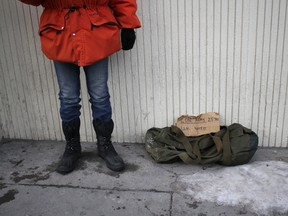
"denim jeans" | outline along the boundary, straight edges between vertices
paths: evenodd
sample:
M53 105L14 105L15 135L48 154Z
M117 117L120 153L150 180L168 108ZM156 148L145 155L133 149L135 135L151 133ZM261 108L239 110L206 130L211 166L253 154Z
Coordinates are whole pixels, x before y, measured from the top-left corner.
M54 66L56 71L60 92L59 90L60 108L60 114L62 121L67 122L71 121L77 118L81 115L80 108L81 110L80 100L80 67L76 65L69 63L54 61ZM97 120L105 122L111 119L112 112L108 87L107 83L108 79L108 58L106 58L100 61L99 61L92 65L82 67L85 72L87 88L89 93L93 120Z

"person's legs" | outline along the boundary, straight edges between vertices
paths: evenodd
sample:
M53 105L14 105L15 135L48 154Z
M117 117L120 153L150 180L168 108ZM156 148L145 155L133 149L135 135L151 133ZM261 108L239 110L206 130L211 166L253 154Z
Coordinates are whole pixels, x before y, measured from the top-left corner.
M92 110L93 122L93 126L95 130L97 138L98 154L106 161L107 167L114 171L122 171L125 167L124 163L122 159L117 153L111 142L111 135L113 131L114 125L112 118L111 120L112 112L110 98L107 82L108 80L108 58L106 58L94 64L89 66L85 66L84 69L86 76L86 81L88 90L90 97L90 101Z
M80 70L79 66L73 64L55 61L54 60L54 65L57 77L59 88L60 110L60 115L63 122L69 122L79 117L81 113L80 114L81 105L79 104L81 100L80 97Z
M55 68L60 91L59 90L60 108L60 114L62 121L62 126L63 132L65 136L66 142L66 147L63 155L57 167L56 171L63 174L68 173L74 170L77 161L81 154L80 136L79 132L80 126L80 107L81 109L80 100L80 69L77 65L73 65L73 64L54 61Z
M106 58L94 64L89 66L85 66L84 69L86 77L86 81L89 95L90 95L90 100L93 120L97 120L101 121L106 122L111 120L112 111L111 107L109 91L107 83L108 81L108 58Z

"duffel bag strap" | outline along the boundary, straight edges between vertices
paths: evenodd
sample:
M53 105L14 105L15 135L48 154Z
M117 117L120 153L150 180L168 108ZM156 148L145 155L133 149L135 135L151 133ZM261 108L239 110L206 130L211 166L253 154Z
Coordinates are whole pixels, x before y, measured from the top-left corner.
M176 126L172 125L171 128L171 130L181 142L183 145L189 157L187 159L187 157L183 155L179 155L180 158L186 163L200 163L201 161L201 155L200 150L198 145L196 145L192 146L189 141L187 137L184 134L181 129Z
M229 131L227 126L225 126L226 131L222 139L223 139L222 146L223 144L223 163L226 164L231 164L232 156L231 151L230 140Z
M209 134L209 136L213 141L216 148L216 153L212 155L204 156L202 156L202 160L205 160L205 164L206 163L209 161L210 164L210 160L223 154L223 145L220 137L216 136L214 136L211 134Z

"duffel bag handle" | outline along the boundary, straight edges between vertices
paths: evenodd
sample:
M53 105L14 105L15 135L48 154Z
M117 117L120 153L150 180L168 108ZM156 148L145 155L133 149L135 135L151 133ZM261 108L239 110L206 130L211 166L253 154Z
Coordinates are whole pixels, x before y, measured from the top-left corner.
M232 156L231 152L230 137L229 130L227 126L224 126L222 127L226 129L226 131L222 139L223 139L222 143L223 149L223 163L226 164L231 164ZM221 140L219 136L218 138Z
M196 164L194 163L198 164L201 163L201 155L200 150L198 145L196 145L192 146L187 138L181 129L176 126L172 125L171 128L171 132L173 132L183 145L187 153L187 155L181 154L179 156L185 163ZM195 157L196 155L196 159L191 159Z

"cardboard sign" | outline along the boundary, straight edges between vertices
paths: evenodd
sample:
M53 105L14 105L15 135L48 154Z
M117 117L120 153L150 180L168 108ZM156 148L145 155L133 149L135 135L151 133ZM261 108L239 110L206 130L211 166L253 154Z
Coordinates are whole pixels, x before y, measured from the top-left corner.
M212 112L201 114L197 116L181 115L177 120L176 126L180 128L186 136L198 136L211 133L217 132L220 130L220 126L219 113Z

